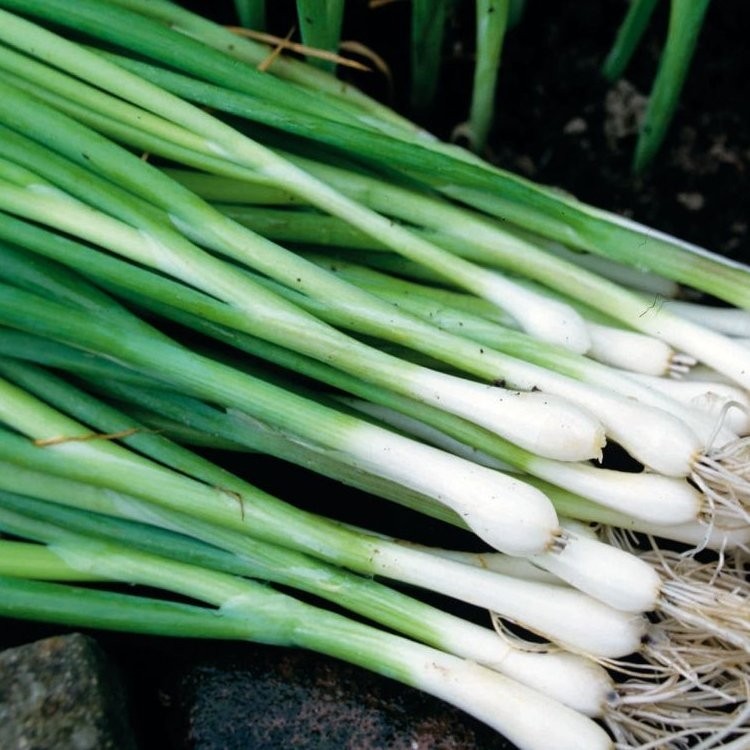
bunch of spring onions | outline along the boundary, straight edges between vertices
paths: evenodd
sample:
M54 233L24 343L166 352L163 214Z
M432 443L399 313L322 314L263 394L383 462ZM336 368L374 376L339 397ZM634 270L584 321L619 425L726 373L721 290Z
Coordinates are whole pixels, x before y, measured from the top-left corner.
M177 636L228 638L309 648L341 658L435 694L487 722L521 748L741 747L750 732L750 622L745 561L750 537L750 269L507 174L430 136L322 71L264 48L162 0L0 0L0 612L10 616ZM344 524L270 495L202 456L199 449L275 456L380 497L395 529L403 506L455 527L461 551ZM136 583L184 597L186 603L106 590L105 581ZM492 612L492 630L451 613L452 599ZM675 300L686 287L723 300L722 308ZM441 594L441 608L423 602L420 591ZM327 602L356 614L356 621L328 608ZM610 460L625 451L627 470Z

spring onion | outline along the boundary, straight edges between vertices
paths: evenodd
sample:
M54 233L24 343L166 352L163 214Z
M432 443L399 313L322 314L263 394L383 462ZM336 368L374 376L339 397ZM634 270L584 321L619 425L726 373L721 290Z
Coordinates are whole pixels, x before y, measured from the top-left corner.
M487 629L446 613L383 585L286 549L217 530L179 513L156 512L143 502L123 495L114 503L107 504L94 487L20 471L22 491L61 498L76 497L75 506L51 504L31 497L3 493L0 504L10 519L24 517L46 520L76 533L226 573L271 581L314 594L418 640L500 671L590 715L599 714L614 686L603 671L590 662L568 654L533 654L513 649ZM41 554L42 547L20 558L9 555L2 568L2 575L12 575L23 560L25 577L44 577L55 564ZM124 520L92 511L82 512L76 507L87 507L87 502L126 517L149 519L150 524ZM554 678L574 677L579 688L573 696L565 694L564 681L557 685ZM181 533L170 532L152 524L158 522ZM207 540L210 544L196 542L196 538ZM60 572L53 577L62 580Z
M476 0L476 62L474 73L469 119L454 130L453 136L455 140L466 139L473 150L479 152L484 150L494 115L495 107L495 90L498 76L503 43L509 19L511 0Z
M146 582L152 586L178 591L213 606L201 609L188 605L151 605L147 600L91 594L48 584L20 584L4 577L0 583L3 593L2 612L44 619L54 613L54 619L71 623L128 629L128 624L144 617L145 623L132 629L143 631L192 634L199 630L215 637L239 638L277 645L300 646L345 659L442 698L472 714L528 750L547 747L549 733L534 720L538 713L569 721L570 737L564 738L561 725L554 734L561 747L579 748L581 740L590 748L611 748L611 742L602 728L576 711L481 666L347 619L257 584L141 553L87 541L75 547L59 544L51 548L64 564L88 576L90 570L117 580ZM214 626L203 627L208 617L200 617L200 613L212 613ZM103 611L118 614L117 619L99 615ZM105 607L91 607L92 599ZM136 610L133 604L146 605Z

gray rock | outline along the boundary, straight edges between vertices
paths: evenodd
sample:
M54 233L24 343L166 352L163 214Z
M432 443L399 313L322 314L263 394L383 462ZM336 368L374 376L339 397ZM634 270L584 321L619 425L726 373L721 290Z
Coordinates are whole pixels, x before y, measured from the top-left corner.
M78 634L50 638L0 652L0 747L4 750L134 750L135 743L126 719L124 694L118 678L106 656L92 638Z
M497 750L514 750L513 746L492 730L458 710L425 694L336 660L295 650L258 646L239 646L228 659L209 659L189 666L164 693L170 697L172 731L176 747L185 750L275 750L282 748L301 750Z

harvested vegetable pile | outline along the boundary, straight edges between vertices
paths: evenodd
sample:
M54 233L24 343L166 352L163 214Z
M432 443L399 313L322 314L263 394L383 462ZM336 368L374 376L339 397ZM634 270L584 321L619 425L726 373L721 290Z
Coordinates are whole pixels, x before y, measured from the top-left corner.
M489 724L522 748L744 747L750 727L747 703L750 630L746 560L750 531L750 269L497 169L433 137L317 68L282 57L260 73L268 49L162 0L0 0L0 463L0 612L10 616L167 635L235 639L304 647L339 657L439 696ZM476 549L468 553L420 546L303 511L211 463L190 446L267 453L475 533ZM492 611L495 629L481 627L421 601L420 588ZM167 594L124 594L106 581L136 583ZM626 452L636 467L610 468L613 445ZM692 301L695 291L712 296L714 307Z

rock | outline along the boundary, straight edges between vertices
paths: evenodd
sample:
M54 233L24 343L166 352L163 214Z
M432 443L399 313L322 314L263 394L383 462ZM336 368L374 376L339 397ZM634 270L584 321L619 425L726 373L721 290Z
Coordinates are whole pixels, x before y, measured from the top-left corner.
M0 655L0 747L15 750L134 750L135 743L126 720L124 694L118 678L107 658L92 638L77 634L49 638L35 643L5 650Z
M190 666L167 691L170 696L172 732L176 748L195 750L275 750L282 747L303 750L456 750L463 747L478 750L513 750L513 746L492 730L460 711L430 696L336 660L295 650L248 645L237 650L241 654L226 660L209 660Z

